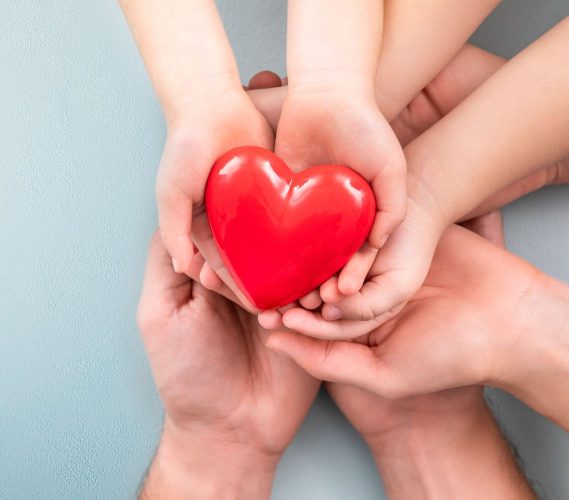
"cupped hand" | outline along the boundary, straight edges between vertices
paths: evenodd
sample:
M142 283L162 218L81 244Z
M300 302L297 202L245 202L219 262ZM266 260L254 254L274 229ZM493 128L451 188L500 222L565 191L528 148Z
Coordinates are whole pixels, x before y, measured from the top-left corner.
M165 245L172 258L173 265L177 272L187 273L190 268L193 254L192 238L208 263L205 282L218 276L239 298L248 308L252 307L235 283L223 262L213 240L204 206L204 194L208 175L215 160L229 149L245 145L254 145L272 149L274 137L271 127L241 87L226 86L216 83L205 90L200 99L187 103L184 108L169 124L167 138L158 174L156 190L158 202L160 230Z
M316 395L320 383L293 362L267 349L264 344L266 333L258 324L255 317L223 297L207 290L184 274L175 274L168 252L157 233L151 242L144 283L138 311L138 321L153 373L155 382L166 411L164 435L170 436L182 455L200 454L205 461L228 463L243 460L251 456L273 463L280 457L301 424ZM198 256L194 259L189 272L195 276L203 262Z
M340 164L350 167L370 182L376 197L377 215L366 244L356 253L339 274L339 286L343 293L352 294L360 289L379 249L404 218L406 207L405 184L406 167L404 155L394 133L377 106L373 90L367 92L359 87L352 88L348 85L330 83L319 88L301 85L290 86L283 107L277 130L275 152L295 171L321 164Z
M272 328L287 327L317 338L334 339L353 338L371 331L403 307L406 301L418 290L428 271L438 240L449 223L439 211L436 202L412 175L408 174L407 184L409 193L414 193L407 200L407 214L401 225L396 229L378 255L361 290L349 296L342 293L338 278L334 277L322 285L320 292L324 304L321 311L313 312L300 308L292 308L282 315L282 320L273 313L261 313L260 320L264 326ZM407 144L449 112L486 79L504 64L504 60L485 51L467 45L456 57L403 111L391 124L402 144Z
M526 358L536 342L529 334L542 320L536 314L534 303L537 297L543 297L547 278L528 263L463 228L452 226L445 233L439 244L428 277L420 290L408 303L404 309L378 328L352 342L319 340L291 332L274 333L267 342L270 347L289 356L310 373L324 380L355 385L387 398L406 397L501 380L514 370L513 366Z

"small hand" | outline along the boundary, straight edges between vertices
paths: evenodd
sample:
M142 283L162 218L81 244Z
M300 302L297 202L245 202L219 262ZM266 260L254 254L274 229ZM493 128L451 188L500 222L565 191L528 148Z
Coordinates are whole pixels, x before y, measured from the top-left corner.
M339 289L347 295L357 292L361 287L378 251L401 222L405 214L405 158L395 135L377 107L373 93L368 95L359 88L355 89L331 85L316 89L300 85L290 88L284 102L281 116L277 130L275 152L286 161L293 170L299 170L320 164L341 164L352 168L370 182L376 196L377 214L367 242L352 258L340 272L338 282Z
M193 253L192 238L208 262L209 269L213 269L222 281L227 284L243 303L252 308L231 277L220 256L212 238L204 206L204 190L211 167L216 159L231 148L244 145L256 145L271 149L273 144L273 133L270 126L249 98L243 89L212 83L206 95L201 95L201 100L188 103L169 125L167 139L157 179L157 193L161 234L173 261L174 267L178 272L189 272Z

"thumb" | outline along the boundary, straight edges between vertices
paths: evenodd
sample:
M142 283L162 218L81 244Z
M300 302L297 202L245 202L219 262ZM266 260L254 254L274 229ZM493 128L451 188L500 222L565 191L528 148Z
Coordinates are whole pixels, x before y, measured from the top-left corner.
M189 273L193 254L193 244L191 238L191 233L193 202L191 198L178 186L170 182L158 182L156 195L157 193L160 233L165 246L171 257L174 270L179 273Z
M139 305L139 314L144 316L143 312L154 310L157 302L164 303L171 303L175 305L188 298L191 291L191 280L185 275L181 275L174 272L171 259L162 240L159 231L156 231L150 241L148 255Z
M369 347L356 343L341 341L328 341L316 339L293 332L278 332L270 335L266 342L266 346L270 349L281 354L288 356L302 368L314 377L324 381L350 384L361 387L373 392L377 392L377 386L376 382L379 372L379 362Z

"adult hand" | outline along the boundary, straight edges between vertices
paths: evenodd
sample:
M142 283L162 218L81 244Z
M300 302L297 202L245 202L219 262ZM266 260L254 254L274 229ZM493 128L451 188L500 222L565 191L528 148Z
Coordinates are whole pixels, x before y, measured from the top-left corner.
M461 227L453 226L446 231L438 246L430 271L422 288L401 311L369 334L358 337L355 342L321 340L290 332L279 332L269 337L268 346L289 356L314 376L325 380L356 385L387 398L400 398L477 384L493 385L508 390L534 408L569 429L569 409L565 380L569 373L569 288L545 275L526 262Z
M153 492L162 492L161 498L202 498L223 498L228 492L238 498L267 498L277 462L299 427L314 399L320 383L291 361L268 350L264 345L266 333L259 326L254 316L220 296L208 291L185 275L175 273L168 252L157 233L152 240L138 313L138 320L158 391L165 407L165 423L160 445L145 488L150 498ZM196 257L189 272L193 275L204 262Z

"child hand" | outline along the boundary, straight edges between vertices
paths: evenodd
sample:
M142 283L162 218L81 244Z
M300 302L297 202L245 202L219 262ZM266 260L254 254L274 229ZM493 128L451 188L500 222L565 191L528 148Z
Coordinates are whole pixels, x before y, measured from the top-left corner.
M182 114L169 124L167 140L157 178L157 193L160 225L162 237L177 272L188 272L193 254L192 237L209 265L205 273L206 277L216 278L211 269L235 293L244 304L252 307L234 282L223 262L212 237L204 205L204 190L211 167L217 158L233 147L244 145L256 145L271 149L273 142L273 133L271 128L241 87L226 87L211 84L208 93L196 102L188 103Z
M377 216L366 244L353 256L340 273L338 284L340 290L347 295L352 294L360 289L380 247L400 223L405 214L405 158L395 135L377 107L373 93L368 95L358 90L340 86L311 89L300 84L296 87L289 87L289 92L285 100L277 131L275 152L295 171L319 164L341 164L350 167L370 182L376 196Z
M427 273L437 243L447 224L439 212L436 203L412 176L408 174L408 191L415 193L408 201L407 214L404 221L389 239L373 264L366 282L360 291L350 296L342 295L336 276L323 284L320 293L325 303L320 314L297 308L290 309L282 317L274 312L264 312L259 315L260 322L267 328L287 327L315 337L332 339L353 338L368 332L380 325L392 312L396 311L419 288ZM449 64L403 111L391 124L403 144L411 141L449 112L483 82L504 64L504 60L486 52L468 50Z

